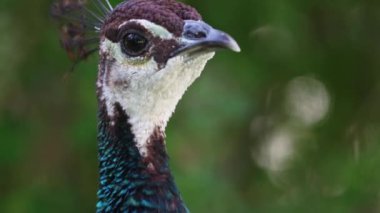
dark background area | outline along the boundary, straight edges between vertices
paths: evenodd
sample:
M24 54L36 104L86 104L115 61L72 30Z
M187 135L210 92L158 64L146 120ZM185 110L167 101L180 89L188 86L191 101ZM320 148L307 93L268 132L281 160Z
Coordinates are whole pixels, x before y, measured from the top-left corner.
M356 0L318 1L290 0L282 1L268 0L264 1L254 0L223 1L217 0L189 0L185 3L195 6L208 23L231 34L241 46L242 52L238 54L226 51L220 52L208 64L200 79L196 81L180 102L167 130L167 144L176 181L189 208L193 212L380 212L380 0ZM93 56L77 66L73 74L68 74L72 64L59 44L57 27L49 16L50 0L30 1L2 0L0 6L0 212L21 213L28 212L94 212L98 182L97 161L95 80L97 71L97 55Z

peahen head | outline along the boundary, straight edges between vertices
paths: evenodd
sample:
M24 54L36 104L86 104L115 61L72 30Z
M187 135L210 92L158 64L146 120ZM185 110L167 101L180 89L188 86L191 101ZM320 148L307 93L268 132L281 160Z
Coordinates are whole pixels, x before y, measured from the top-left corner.
M83 0L60 0L53 6L53 15L63 20L61 35L61 42L71 58L79 61L98 49L100 57L97 84L97 94L99 105L99 124L98 139L100 170L100 181L98 195L97 212L187 212L170 172L165 145L165 127L177 104L186 90L201 73L207 63L214 55L215 50L225 48L239 53L240 49L235 40L225 33L215 29L203 21L197 11L193 8L173 0L132 0L124 1L114 8L108 2L92 1L95 11L88 8Z
M178 102L186 90L201 73L207 61L212 58L216 49L225 48L235 51L241 51L234 39L225 33L215 29L201 20L201 17L195 9L173 0L129 0L118 5L107 18L101 28L100 47L101 65L97 83L99 100L106 105L108 116L112 119L114 115L114 106L118 103L128 116L137 146L142 156L150 155L146 148L150 138L156 128L164 130L168 120L172 114Z

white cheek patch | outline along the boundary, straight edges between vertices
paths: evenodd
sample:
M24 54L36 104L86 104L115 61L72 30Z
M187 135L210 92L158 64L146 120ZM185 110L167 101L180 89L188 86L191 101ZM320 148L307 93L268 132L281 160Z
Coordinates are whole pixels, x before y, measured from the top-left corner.
M163 27L156 24L147 20L141 19L132 19L122 23L118 28L120 29L121 28L125 25L129 23L137 23L141 25L150 32L151 32L153 36L158 37L164 40L174 39L172 38L174 38L173 34Z
M164 68L160 70L158 65L152 58L141 63L137 64L126 58L120 49L119 45L111 42L106 39L101 43L101 52L108 54L115 60L109 71L105 70L102 83L103 93L101 98L105 100L108 114L112 117L115 103L119 103L128 116L132 131L135 136L135 140L137 148L142 156L147 156L148 152L147 147L149 143L149 139L156 127L164 131L168 121L174 111L177 104L186 90L200 75L207 61L213 57L214 53L208 53L190 58L186 55L182 55L169 59ZM126 82L125 85L119 82Z

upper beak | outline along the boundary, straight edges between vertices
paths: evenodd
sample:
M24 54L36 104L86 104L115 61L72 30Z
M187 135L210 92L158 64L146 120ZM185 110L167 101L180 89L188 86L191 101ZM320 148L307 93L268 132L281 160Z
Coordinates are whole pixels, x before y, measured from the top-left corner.
M216 49L229 49L235 52L240 52L240 48L236 41L230 36L228 34L213 28L209 25L202 21L186 20L185 23L181 39L179 48L171 53L171 58L184 52L189 53L208 51L212 51Z

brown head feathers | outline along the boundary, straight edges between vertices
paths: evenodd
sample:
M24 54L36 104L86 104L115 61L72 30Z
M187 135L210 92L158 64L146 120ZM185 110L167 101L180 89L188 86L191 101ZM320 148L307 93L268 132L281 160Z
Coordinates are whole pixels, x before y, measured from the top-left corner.
M174 0L128 0L118 5L106 20L103 26L102 31L106 31L112 28L117 28L121 24L126 21L132 19L144 19L150 21L163 27L176 36L180 36L184 25L184 20L200 20L201 17L197 11L193 8L182 3L178 2Z
M182 3L171 0L128 0L122 2L113 9L108 0L58 0L51 9L51 13L54 18L59 21L60 27L60 38L61 44L68 54L71 60L75 62L79 62L98 50L100 37L105 35L107 31L113 31L122 23L131 19L144 19L164 27L175 36L180 36L184 25L184 20L199 20L202 18L195 9Z

